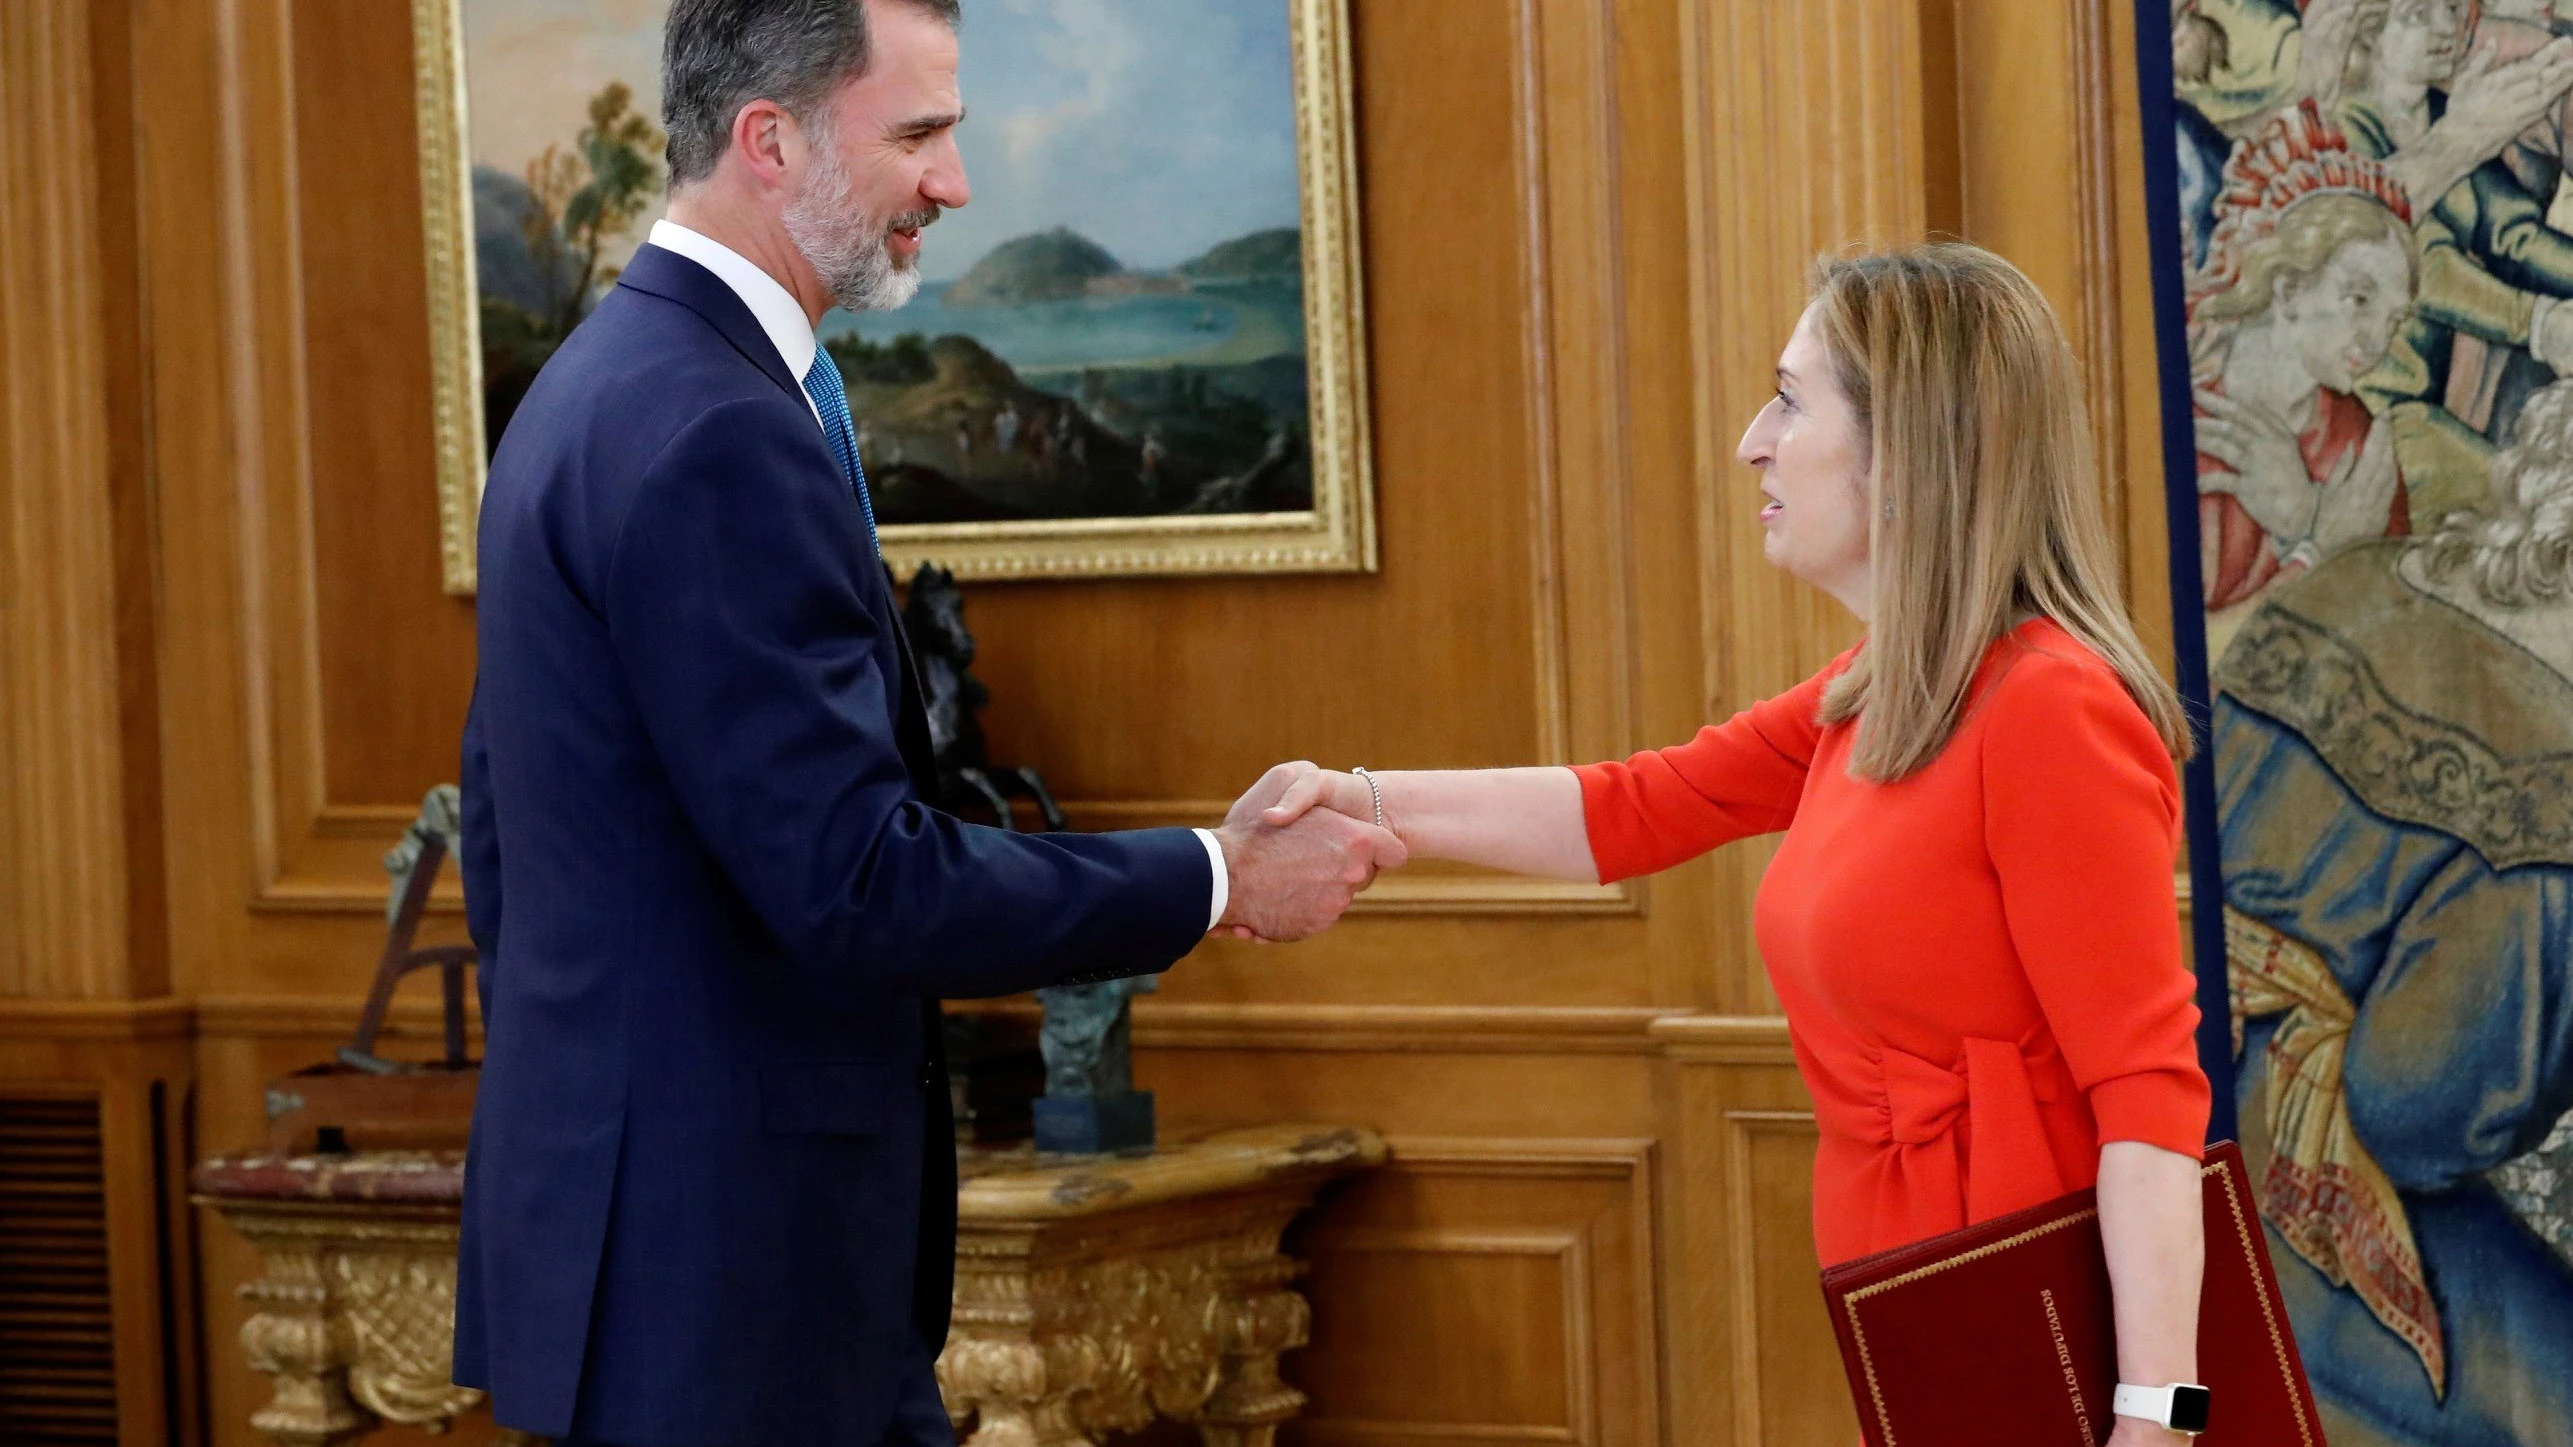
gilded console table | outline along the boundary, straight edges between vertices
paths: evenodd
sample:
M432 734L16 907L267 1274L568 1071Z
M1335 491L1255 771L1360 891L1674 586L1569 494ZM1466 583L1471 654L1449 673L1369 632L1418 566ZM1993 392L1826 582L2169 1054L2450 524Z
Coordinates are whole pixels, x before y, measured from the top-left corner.
M1349 1128L1270 1127L1217 1134L1138 1158L1041 1163L1029 1154L968 1153L963 1160L953 1327L937 1369L950 1411L974 1447L1085 1447L1163 1416L1194 1422L1209 1447L1266 1447L1305 1399L1277 1376L1278 1356L1305 1343L1309 1309L1291 1286L1302 1267L1278 1251L1282 1232L1332 1176L1382 1161L1384 1146L1372 1132Z
M1382 1161L1385 1149L1374 1133L1354 1128L1270 1127L1217 1133L1136 1158L1039 1159L1028 1152L961 1152L954 1328L937 1370L951 1412L971 1447L1085 1447L1163 1416L1194 1423L1210 1447L1267 1447L1304 1398L1278 1377L1278 1355L1305 1344L1309 1310L1292 1285L1302 1268L1278 1251L1282 1232L1331 1177ZM252 1425L282 1447L336 1447L389 1421L439 1429L483 1399L449 1382L461 1155L382 1152L333 1157L250 1155L209 1160L195 1172L196 1200L215 1209L262 1253L264 1275L241 1290L254 1309L240 1336L252 1365L273 1378L273 1396Z
M369 1152L334 1156L243 1155L204 1162L193 1174L196 1201L213 1207L261 1253L264 1274L240 1290L253 1309L239 1336L250 1364L272 1378L272 1399L251 1417L254 1428L283 1447L328 1447L360 1437L386 1421L440 1430L484 1396L450 1382L462 1154L458 1152Z

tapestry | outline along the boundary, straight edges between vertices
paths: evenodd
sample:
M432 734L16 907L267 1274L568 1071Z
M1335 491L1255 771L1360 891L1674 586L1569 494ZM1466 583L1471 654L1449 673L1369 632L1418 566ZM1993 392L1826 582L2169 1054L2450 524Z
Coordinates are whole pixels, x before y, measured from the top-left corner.
M2190 780L2196 940L2220 1124L2244 1141L2289 1307L2334 1446L2550 1447L2573 1442L2573 762L2573 189L2565 175L2573 96L2573 0L2430 0L2142 0L2139 13L2182 677L2207 731Z

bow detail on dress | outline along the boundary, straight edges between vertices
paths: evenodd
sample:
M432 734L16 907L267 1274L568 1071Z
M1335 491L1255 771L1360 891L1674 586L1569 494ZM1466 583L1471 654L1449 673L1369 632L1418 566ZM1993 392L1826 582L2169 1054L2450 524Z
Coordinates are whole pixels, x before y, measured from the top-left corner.
M1958 1225L1982 1221L2052 1199L2065 1191L2038 1105L2060 1099L2061 1063L2049 1044L2033 1060L2017 1043L1968 1037L1956 1064L1943 1064L1888 1047L1882 1052L1890 1138L1903 1155L1905 1172L1926 1198L1958 1200L1964 1214ZM1959 1140L1959 1126L1965 1127L1971 1151Z

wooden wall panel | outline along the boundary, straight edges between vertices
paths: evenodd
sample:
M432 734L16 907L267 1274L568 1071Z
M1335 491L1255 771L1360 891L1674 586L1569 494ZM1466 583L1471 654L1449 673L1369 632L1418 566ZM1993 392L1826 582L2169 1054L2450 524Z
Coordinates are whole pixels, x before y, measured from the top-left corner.
M0 838L0 998L118 998L136 993L135 964L158 959L156 938L136 939L134 927L158 925L157 859L133 857L131 823L156 821L147 569L140 535L142 463L133 446L138 389L130 228L112 214L134 179L114 148L133 126L120 14L96 16L80 0L30 0L0 8L0 294L0 630ZM141 726L129 731L129 693Z
M324 800L333 810L390 808L406 823L428 787L457 775L457 746L473 669L473 616L469 602L422 607L423 586L442 586L436 549L421 557L420 538L437 536L436 498L420 481L433 475L426 291L416 153L409 0L335 0L292 6L296 122L292 137L299 195L294 242L306 336L303 378L308 418L312 587L317 615Z
M1734 439L1759 404L1819 252L1954 229L2020 258L2073 325L2115 468L2132 598L2156 637L2163 564L2129 15L2107 0L1352 0L1384 569L1372 577L987 585L971 594L997 749L1046 771L1085 827L1202 820L1278 757L1399 766L1590 759L1667 741L1804 676L1855 635L1833 604L1766 568ZM452 759L471 674L471 606L439 590L404 0L15 0L0 4L0 348L9 490L0 539L0 994L179 996L141 1009L194 1072L203 1149L257 1140L260 1083L341 1043L381 937L381 854ZM1764 849L1754 845L1618 889L1546 886L1451 870L1398 875L1342 930L1292 950L1209 943L1138 1010L1139 1071L1173 1131L1285 1118L1367 1121L1397 1142L1387 1169L1328 1197L1297 1238L1316 1263L1317 1343L1288 1369L1317 1399L1300 1442L1847 1443L1854 1435L1813 1285L1807 1184L1812 1128L1748 929ZM212 1442L239 1447L264 1387L231 1350L247 1252L206 1220L202 1303ZM170 1063L91 1051L81 1065L127 1093ZM17 1029L77 1035L60 1011ZM432 930L458 932L452 883Z
M1780 1021L1768 1018L1697 1015L1659 1020L1651 1031L1666 1061L1662 1083L1666 1140L1675 1157L1670 1214L1674 1229L1664 1268L1673 1281L1670 1383L1676 1441L1722 1441L1741 1447L1838 1447L1858 1435L1836 1349L1820 1300L1811 1228L1812 1119Z
M1784 1447L1842 1447L1856 1427L1855 1417L1830 1409L1842 1399L1845 1385L1833 1332L1818 1295L1811 1255L1812 1172L1817 1136L1810 1111L1735 1108L1723 1113L1725 1164L1730 1209L1726 1235L1739 1244L1732 1300L1737 1347L1746 1347L1745 1375L1760 1385L1736 1418L1750 1417L1756 1429L1745 1441Z
M1339 1196L1329 1216L1298 1236L1294 1249L1313 1263L1314 1341L1291 1371L1314 1399L1298 1434L1309 1444L1352 1444L1489 1439L1574 1443L1589 1447L1659 1441L1650 1142L1395 1138L1391 1163ZM1407 1363L1400 1374L1380 1370L1389 1358Z
M1958 130L1960 226L1964 234L2009 256L2031 274L2055 302L2083 359L2109 514L2122 537L2128 600L2149 645L2168 666L2170 618L2151 313L2150 236L2145 224L2132 7L2105 0L2052 0L2008 7L1935 0L1953 6L1957 72L1948 83ZM2031 197L2053 197L2068 205L2033 205ZM2063 85L2065 76L2088 77L2087 84Z
M1701 581L1704 718L1716 719L1804 680L1857 637L1857 628L1836 603L1765 564L1755 480L1732 460L1740 432L1773 392L1775 359L1803 309L1813 261L1827 251L1857 243L1903 241L1923 235L1930 201L1919 13L1917 0L1824 0L1789 8L1752 0L1706 0L1682 8L1692 23L1684 45L1698 466L1703 487L1694 518ZM1719 937L1748 940L1751 898L1770 846L1757 844L1726 851L1713 870ZM1736 949L1716 985L1716 1008L1740 1012L1778 1008L1751 951Z

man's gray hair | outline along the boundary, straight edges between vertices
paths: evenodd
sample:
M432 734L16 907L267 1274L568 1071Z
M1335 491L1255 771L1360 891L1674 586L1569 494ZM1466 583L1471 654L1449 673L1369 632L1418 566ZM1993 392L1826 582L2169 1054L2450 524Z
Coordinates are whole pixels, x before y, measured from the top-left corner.
M666 23L663 68L663 109L670 183L674 189L710 175L729 144L732 125L743 106L759 98L775 101L803 124L811 124L818 108L838 84L864 73L870 54L865 0L674 0ZM934 14L953 28L960 19L960 0L897 0Z

